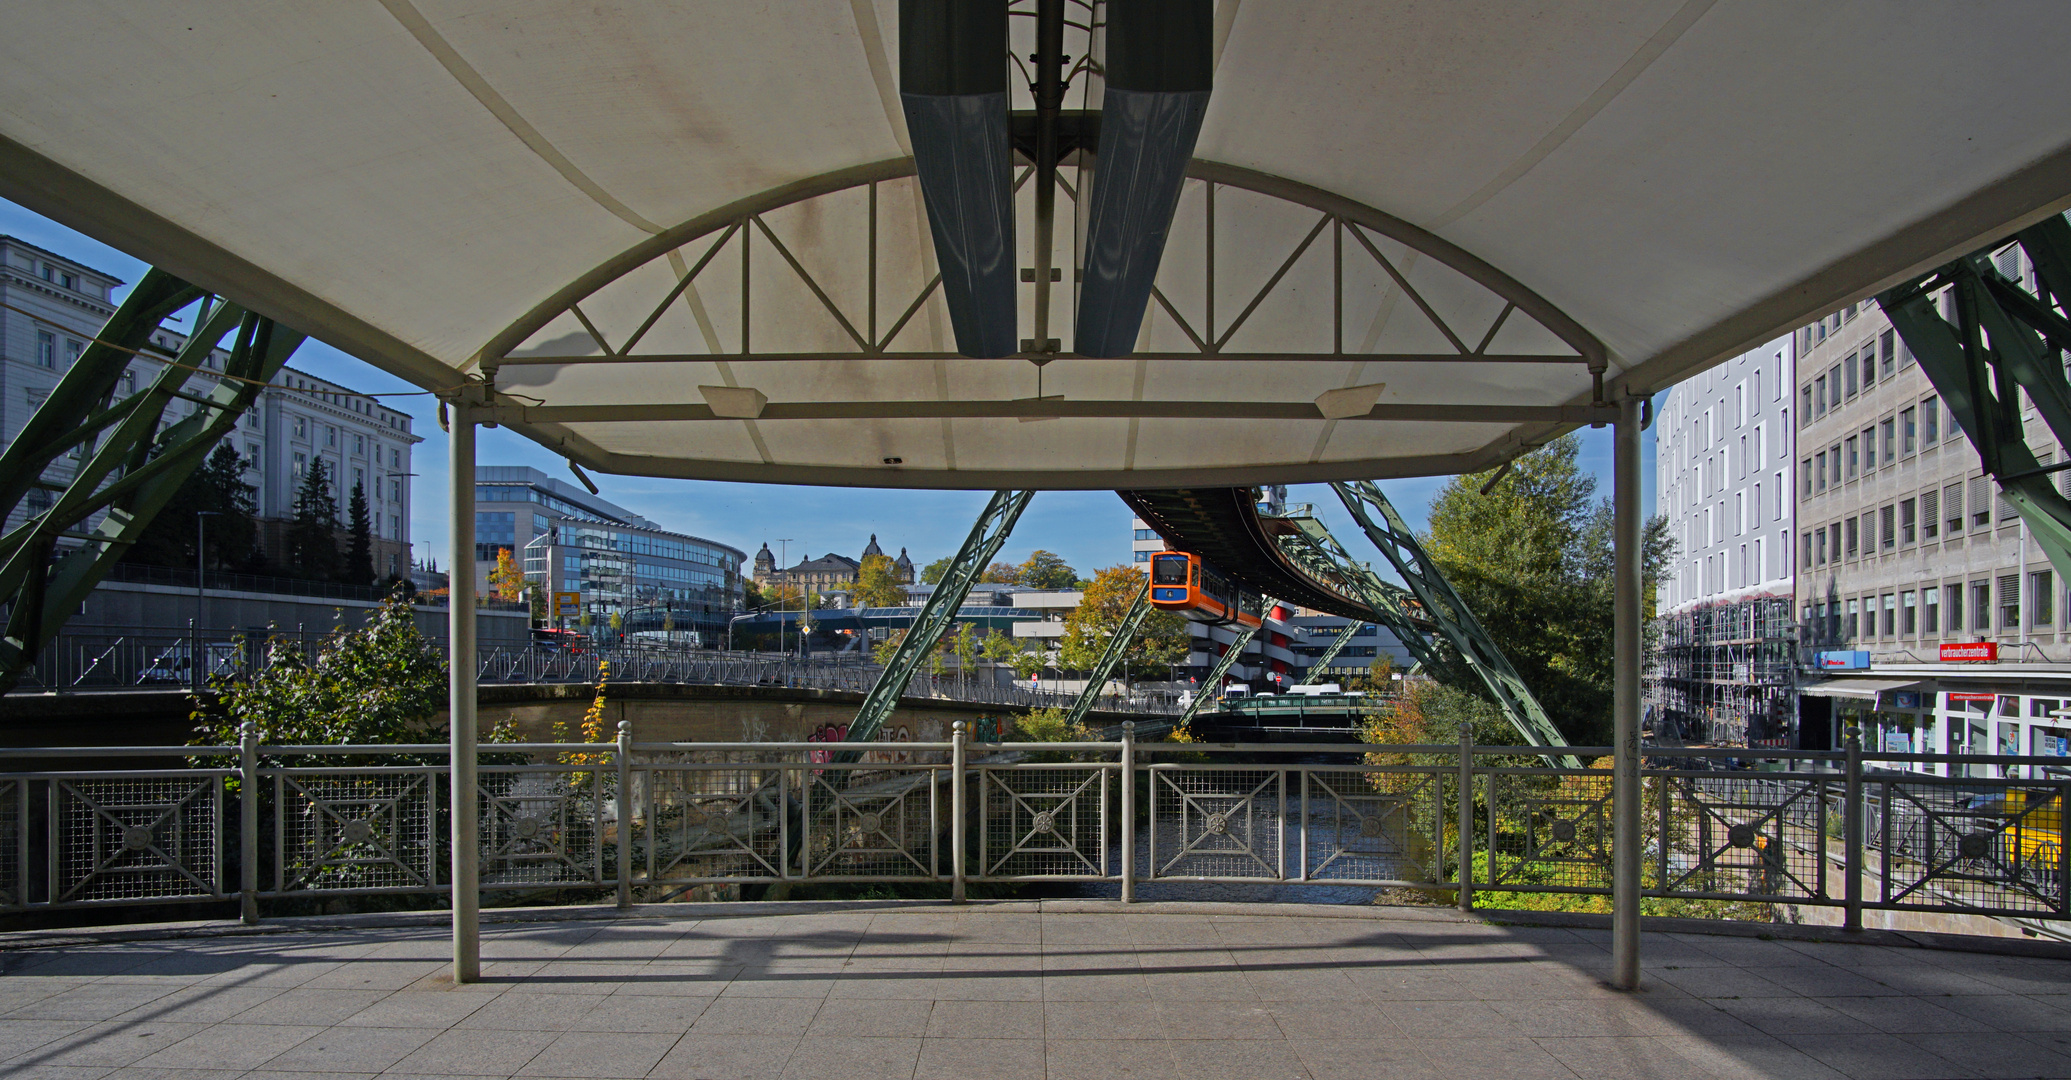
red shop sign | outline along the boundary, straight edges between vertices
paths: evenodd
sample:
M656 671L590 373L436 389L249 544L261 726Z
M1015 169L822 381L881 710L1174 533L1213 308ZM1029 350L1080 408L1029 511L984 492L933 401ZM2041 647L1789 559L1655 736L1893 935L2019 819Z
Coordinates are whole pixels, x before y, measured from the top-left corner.
M1974 642L1972 643L1947 643L1939 645L1939 659L1943 661L1996 661L1998 657L1998 645L1994 642Z
M1952 705L1958 703L1991 703L1997 700L1996 695L1989 693L1964 693L1952 692L1947 694L1948 700Z

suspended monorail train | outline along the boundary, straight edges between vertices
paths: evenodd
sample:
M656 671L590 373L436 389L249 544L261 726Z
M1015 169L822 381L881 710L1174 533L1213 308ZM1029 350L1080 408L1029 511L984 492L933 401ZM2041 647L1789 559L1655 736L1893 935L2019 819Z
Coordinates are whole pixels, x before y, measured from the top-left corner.
M1261 626L1264 612L1264 599L1259 593L1243 589L1195 554L1168 551L1154 554L1151 559L1151 603L1153 607L1181 614L1191 620L1208 624L1254 628Z

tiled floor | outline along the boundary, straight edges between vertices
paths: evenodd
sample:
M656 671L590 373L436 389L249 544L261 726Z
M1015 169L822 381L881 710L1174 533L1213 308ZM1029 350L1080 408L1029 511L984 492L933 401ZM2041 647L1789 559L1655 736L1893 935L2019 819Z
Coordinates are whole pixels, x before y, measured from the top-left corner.
M878 1078L968 1080L1601 1077L2071 1077L2071 961L1924 949L1691 935L1648 935L1645 990L1625 995L1603 988L1607 940L1602 931L1498 927L1429 913L1383 909L1230 914L1230 907L1118 911L1080 905L858 906L795 914L760 914L745 904L718 918L508 922L484 930L484 981L457 987L444 980L447 943L439 928L364 928L0 951L0 1077L99 1080L360 1077Z

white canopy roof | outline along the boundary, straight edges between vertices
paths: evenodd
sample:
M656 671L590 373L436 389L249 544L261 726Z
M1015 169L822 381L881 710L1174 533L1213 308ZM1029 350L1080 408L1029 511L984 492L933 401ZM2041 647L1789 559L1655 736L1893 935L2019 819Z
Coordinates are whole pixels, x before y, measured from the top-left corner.
M504 423L603 471L771 481L961 487L1146 487L1388 476L1478 469L1595 418L1592 361L1611 394L1649 391L2071 203L2070 8L2060 3L1777 4L1613 0L1415 5L1358 0L1219 0L1216 87L1137 358L1048 364L953 357L895 86L897 3L466 4L447 0L166 4L81 0L13 7L0 51L0 193L433 389L492 373ZM1070 347L1070 278L1056 293L1051 333ZM1030 266L1026 184L1019 241ZM1098 106L1085 78L1070 104ZM1065 227L1058 262L1075 262Z

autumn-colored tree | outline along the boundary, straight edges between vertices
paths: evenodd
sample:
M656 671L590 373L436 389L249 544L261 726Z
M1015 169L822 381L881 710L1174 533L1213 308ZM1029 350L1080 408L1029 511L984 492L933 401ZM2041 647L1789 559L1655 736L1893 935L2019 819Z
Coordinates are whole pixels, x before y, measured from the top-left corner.
M488 575L489 595L496 599L514 602L522 598L526 585L526 579L521 567L516 563L511 548L504 547L498 549L495 562Z
M906 604L906 595L893 560L883 555L869 555L862 560L852 600L855 607L898 607Z
M1098 661L1112 636L1146 586L1147 576L1131 566L1121 565L1099 570L1085 589L1081 601L1066 618L1059 659L1066 668L1086 671ZM1133 665L1169 665L1183 660L1191 643L1186 620L1173 613L1154 609L1145 615L1124 657Z
M1077 572L1065 562L1061 556L1043 549L1035 549L1018 569L1019 583L1032 588L1062 590L1074 588L1079 581Z
M1020 567L1013 564L1002 562L995 562L988 566L980 575L978 582L988 584L1022 584Z
M920 571L919 578L921 583L930 585L939 584L946 575L953 561L952 557L944 556L929 563Z

